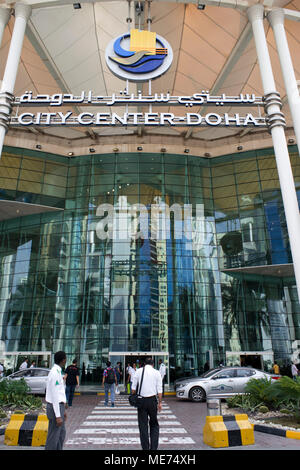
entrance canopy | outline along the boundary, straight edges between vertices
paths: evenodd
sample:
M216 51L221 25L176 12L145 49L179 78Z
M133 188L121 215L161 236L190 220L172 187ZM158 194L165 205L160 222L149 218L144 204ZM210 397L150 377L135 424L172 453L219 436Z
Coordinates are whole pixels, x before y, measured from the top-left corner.
M25 0L33 9L28 23L14 93L17 97L31 90L36 95L62 93L79 96L82 92L92 90L96 95L111 96L125 89L127 83L111 73L105 62L105 50L112 40L134 28L152 31L166 39L173 49L173 61L166 73L151 82L151 91L148 83L130 83L128 91L137 95L139 91L144 95L169 92L173 96L189 96L207 89L213 95L224 93L228 96L236 96L242 93L253 93L258 96L264 96L251 27L247 15L247 8L256 3L254 0L224 1L188 1L182 2L155 0L150 2L106 1L83 1L79 3L67 0ZM121 151L136 151L138 146L141 151L161 151L177 153L187 152L211 156L273 145L267 129L249 127L245 128L200 127L152 126L131 128L124 126L85 127L67 128L63 126L43 128L31 126L8 130L5 144L33 148L38 141L43 150L65 155L110 152L117 148ZM299 15L300 0L289 1L276 0L271 4L266 1L266 8L279 7L285 9L285 27L296 76L300 78L299 44L300 40ZM287 136L294 140L291 118L272 29L266 18L265 27L277 90L281 96L287 127ZM15 18L11 17L5 30L0 53L0 74L2 79ZM174 106L164 107L156 106L156 112L177 112ZM190 111L203 114L207 111L204 106L194 106ZM79 113L90 109L80 105L72 106L72 111ZM128 106L128 112L140 112L143 106ZM1 0L1 7L14 7L14 2ZM224 104L221 112L236 112L233 108ZM51 112L49 105L40 111ZM254 110L256 114L263 113L262 108ZM119 108L115 106L113 111L118 112ZM221 111L218 106L213 112ZM29 106L26 111L32 111Z

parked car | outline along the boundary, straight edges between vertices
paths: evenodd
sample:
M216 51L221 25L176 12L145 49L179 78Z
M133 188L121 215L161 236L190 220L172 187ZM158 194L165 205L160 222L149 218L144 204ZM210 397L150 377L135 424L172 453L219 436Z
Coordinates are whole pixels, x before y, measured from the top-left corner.
M221 367L210 370L198 377L191 377L179 379L175 382L176 397L180 399L189 399L195 402L204 402L207 396L213 397L228 398L238 394L242 394L245 393L245 386L250 379L254 379L267 378L273 381L281 377L280 375L272 374L248 367Z
M45 394L46 390L46 383L47 379L50 369L46 368L40 368L29 368L18 371L4 378L10 380L19 380L23 378L26 382L30 388L32 394Z

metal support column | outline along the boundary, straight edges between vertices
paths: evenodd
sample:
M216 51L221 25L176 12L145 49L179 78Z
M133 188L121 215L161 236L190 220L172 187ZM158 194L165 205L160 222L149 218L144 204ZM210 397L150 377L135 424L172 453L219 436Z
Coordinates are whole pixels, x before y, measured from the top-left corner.
M12 107L11 104L14 98L13 93L23 44L27 22L31 14L31 6L20 3L16 3L15 8L15 22L12 36L7 60L3 79L0 91L0 155L1 157L5 135L7 131Z
M266 39L263 22L264 14L264 7L260 4L256 4L248 9L247 14L252 26L262 81L265 98L265 107L270 132L272 136L273 143L279 178L285 213L293 262L298 294L298 302L300 299L300 220L299 209L292 170L284 130L285 121L281 109L281 102L278 91L276 91L274 78Z
M292 62L284 26L284 11L280 8L276 8L267 15L268 20L271 25L273 30L280 62L287 94L289 106L291 112L298 149L300 155L300 99L297 82Z

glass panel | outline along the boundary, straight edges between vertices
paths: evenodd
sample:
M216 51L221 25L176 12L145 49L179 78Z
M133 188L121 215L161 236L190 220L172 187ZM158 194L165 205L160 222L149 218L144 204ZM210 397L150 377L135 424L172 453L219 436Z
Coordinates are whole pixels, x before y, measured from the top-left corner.
M0 163L0 179L4 198L64 208L61 214L47 213L2 221L0 225L0 347L5 353L65 349L70 361L77 357L85 383L101 381L101 371L111 352L121 356L131 352L152 352L166 361L171 385L178 377L201 374L207 361L212 367L224 362L236 351L259 351L262 365L266 370L273 357L284 366L291 357L297 357L300 349L300 311L293 276L271 276L260 270L272 264L291 265L290 248L275 160L271 150L206 159L190 156L143 154L96 155L73 158L67 161L57 156L26 151L26 156L5 153ZM101 212L101 204L111 204L112 214ZM298 174L298 160L294 159L294 172Z

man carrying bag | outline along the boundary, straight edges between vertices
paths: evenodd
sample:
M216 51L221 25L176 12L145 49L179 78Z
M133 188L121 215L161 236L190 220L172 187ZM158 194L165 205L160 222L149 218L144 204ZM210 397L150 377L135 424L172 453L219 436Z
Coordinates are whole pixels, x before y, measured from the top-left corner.
M143 450L157 450L159 439L159 426L157 418L157 412L162 410L162 381L160 373L154 369L154 363L152 359L148 357L143 368L139 368L133 379L132 388L132 398L130 398L130 404L137 407L139 428L141 445ZM136 397L136 404L131 403ZM149 433L150 435L150 443L149 440Z

